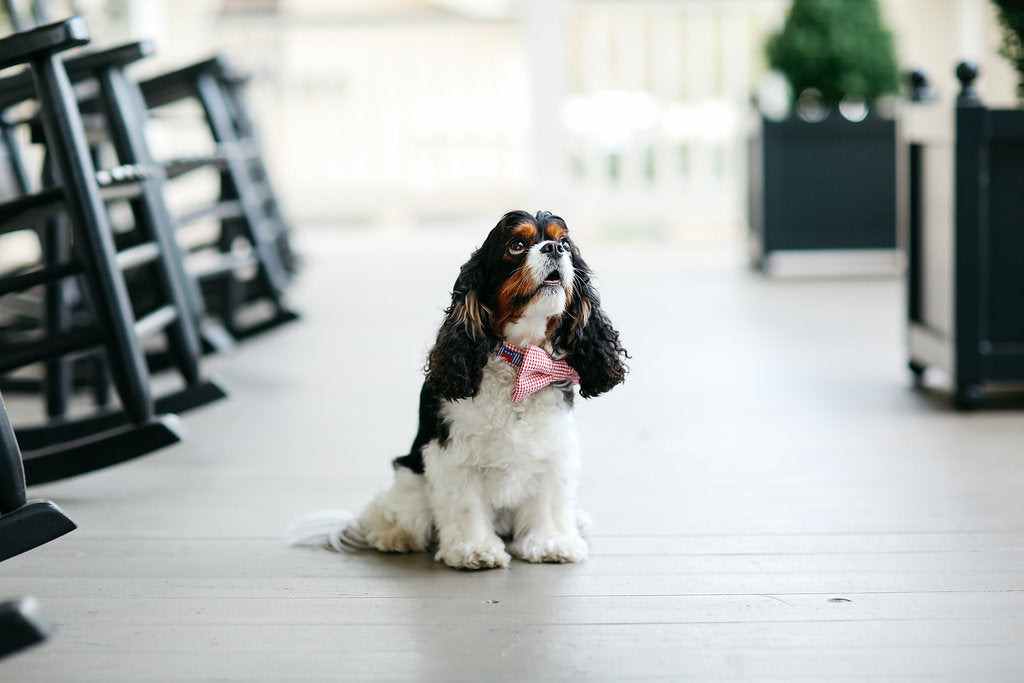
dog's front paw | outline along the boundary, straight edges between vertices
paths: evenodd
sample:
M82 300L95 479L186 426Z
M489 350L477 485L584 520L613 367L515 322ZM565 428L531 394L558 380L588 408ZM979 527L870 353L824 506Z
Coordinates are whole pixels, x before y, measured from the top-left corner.
M575 563L584 561L587 557L588 551L588 544L579 534L563 534L548 536L530 534L513 542L510 549L515 556L527 562Z
M444 545L436 552L435 559L455 568L476 570L503 567L507 567L511 559L500 540L495 537L494 542L475 543L463 542Z

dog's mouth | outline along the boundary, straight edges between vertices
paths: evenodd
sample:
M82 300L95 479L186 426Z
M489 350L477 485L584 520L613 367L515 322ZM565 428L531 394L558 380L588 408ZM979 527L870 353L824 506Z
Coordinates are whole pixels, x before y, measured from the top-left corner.
M552 271L546 275L543 281L543 285L550 286L556 285L560 286L562 284L560 272L557 269Z

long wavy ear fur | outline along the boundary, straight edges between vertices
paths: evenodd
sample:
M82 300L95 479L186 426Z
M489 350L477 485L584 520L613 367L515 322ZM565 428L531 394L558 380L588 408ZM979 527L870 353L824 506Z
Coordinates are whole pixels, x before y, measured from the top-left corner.
M624 381L628 369L624 361L630 356L620 343L619 334L613 327L610 320L601 307L598 292L591 282L591 271L580 255L578 249L573 248L573 261L575 276L572 296L555 341L556 346L565 349L568 363L580 375L580 393L585 399L598 396Z
M475 396L479 389L483 369L490 351L498 342L491 331L491 312L480 300L480 289L482 284L481 261L482 257L479 249L463 267L453 289L451 305L445 310L445 318L439 330L437 339L428 356L426 381L431 384L438 396L444 399L453 400Z

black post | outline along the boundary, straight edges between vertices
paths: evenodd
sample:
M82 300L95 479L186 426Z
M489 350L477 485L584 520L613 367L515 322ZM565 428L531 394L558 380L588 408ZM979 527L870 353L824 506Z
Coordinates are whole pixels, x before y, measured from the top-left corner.
M934 95L930 87L926 72L921 69L915 69L907 74L909 89L908 97L910 101L917 103L930 102L934 100Z
M988 191L987 176L982 172L988 168L987 149L985 144L988 113L973 85L978 73L977 65L962 61L955 72L962 85L956 104L955 129L956 134L954 203L955 231L955 299L954 303L955 321L954 339L955 359L955 403L963 409L975 408L983 399L982 376L980 359L981 321L985 318L984 303L980 298L981 234L988 222Z

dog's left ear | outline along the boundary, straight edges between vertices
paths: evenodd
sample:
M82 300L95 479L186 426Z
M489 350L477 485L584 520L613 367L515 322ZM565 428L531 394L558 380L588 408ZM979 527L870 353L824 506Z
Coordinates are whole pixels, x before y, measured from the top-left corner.
M483 276L481 270L482 250L478 250L462 268L453 288L451 304L445 312L445 319L440 327L436 341L428 356L426 381L430 384L438 396L444 399L455 400L475 396L479 389L483 369L491 349L498 343L491 332L491 312L480 299Z
M611 321L601 307L599 294L591 282L591 272L574 245L572 253L574 276L572 295L561 325L556 335L555 345L567 351L566 361L580 375L580 394L585 398L596 397L624 381L628 369L623 361L630 356L620 343L619 334L612 326Z

